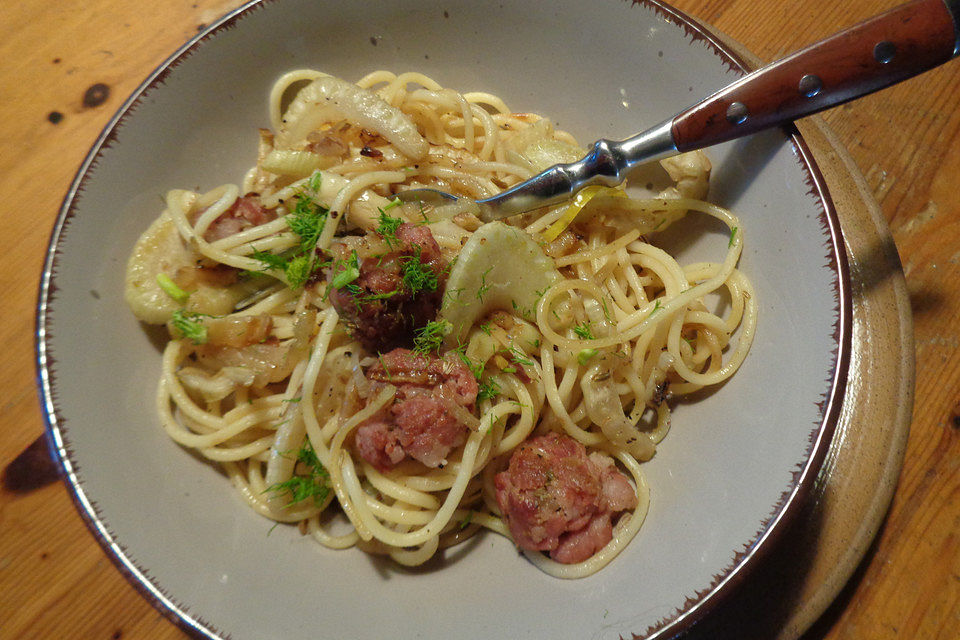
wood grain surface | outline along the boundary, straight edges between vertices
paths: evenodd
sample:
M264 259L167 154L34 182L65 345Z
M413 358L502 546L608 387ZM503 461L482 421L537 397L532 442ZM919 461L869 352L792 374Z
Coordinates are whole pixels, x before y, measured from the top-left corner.
M168 0L158 3L100 0L49 2L25 0L5 3L0 16L0 215L5 230L0 262L0 342L4 350L0 379L0 467L5 470L0 496L0 638L181 638L184 634L148 604L111 564L75 511L64 485L34 474L45 456L19 457L44 431L35 388L33 337L36 291L50 230L62 197L89 147L126 96L181 43L239 2L235 0ZM852 581L805 639L952 639L960 628L960 219L960 64L953 62L921 77L826 113L824 117L857 162L891 227L904 266L915 322L917 373L914 418L900 482L884 526ZM764 60L771 60L896 5L891 0L805 0L675 0L680 9L732 36Z

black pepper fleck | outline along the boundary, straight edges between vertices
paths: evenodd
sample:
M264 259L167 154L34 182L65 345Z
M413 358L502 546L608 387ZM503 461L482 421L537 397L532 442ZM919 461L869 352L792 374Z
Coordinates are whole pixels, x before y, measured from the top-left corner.
M59 124L63 120L64 116L61 112L57 111L51 111L47 116L48 121L54 124Z

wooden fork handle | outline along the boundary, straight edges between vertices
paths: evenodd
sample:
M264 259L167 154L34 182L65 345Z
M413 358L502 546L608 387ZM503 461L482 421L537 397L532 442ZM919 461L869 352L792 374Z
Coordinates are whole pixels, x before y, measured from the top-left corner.
M674 117L671 129L678 151L686 151L712 145L806 116L878 90L933 68L953 58L958 52L958 19L960 15L960 0L916 0L861 23L753 72Z

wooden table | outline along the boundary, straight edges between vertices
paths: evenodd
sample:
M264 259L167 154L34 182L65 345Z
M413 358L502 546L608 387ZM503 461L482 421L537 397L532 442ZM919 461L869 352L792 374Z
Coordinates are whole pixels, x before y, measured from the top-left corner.
M847 588L806 638L916 638L948 640L960 630L960 359L957 355L960 313L960 63L956 62L896 87L825 114L825 118L858 163L892 230L904 265L915 322L917 373L914 418L899 486L879 537ZM170 0L160 3L93 0L55 3L25 0L5 3L0 26L0 217L9 230L0 260L0 340L5 354L0 376L0 467L5 468L43 432L34 379L33 318L38 280L50 230L62 198L82 158L114 111L149 71L192 34L240 3L236 0ZM0 636L7 638L177 638L183 634L148 604L110 563L75 511L64 486L57 482L35 487L12 466L0 491ZM677 7L722 30L767 61L894 5L894 0L806 0L676 0Z

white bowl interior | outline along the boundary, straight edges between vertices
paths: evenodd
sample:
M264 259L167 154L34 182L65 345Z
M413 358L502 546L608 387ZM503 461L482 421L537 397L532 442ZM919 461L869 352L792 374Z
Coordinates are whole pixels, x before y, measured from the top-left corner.
M257 127L267 126L266 95L273 80L285 70L310 66L353 80L376 68L423 71L448 87L496 92L514 109L546 114L586 143L599 137L622 138L651 126L739 75L708 45L648 6L619 2L393 2L324 3L307 0L266 2L205 39L141 96L93 161L59 236L42 346L51 359L52 397L47 400L53 426L69 443L68 460L81 495L94 503L101 526L156 589L205 625L233 638L349 637L461 637L615 638L645 631L673 618L717 583L759 537L807 461L835 367L838 275L831 264L822 206L790 140L780 130L709 150L715 168L711 199L739 214L747 246L740 267L755 283L761 311L756 341L744 366L723 389L676 408L672 431L646 469L653 502L644 527L622 556L594 577L570 582L546 577L520 557L507 539L484 534L439 562L411 572L353 551L327 551L287 526L276 527L249 510L221 474L178 447L159 428L152 401L160 368L158 346L125 308L121 293L125 261L135 240L162 208L162 195L171 187L206 189L237 180L255 160ZM707 226L692 242L677 241L682 262L720 257L728 239Z

